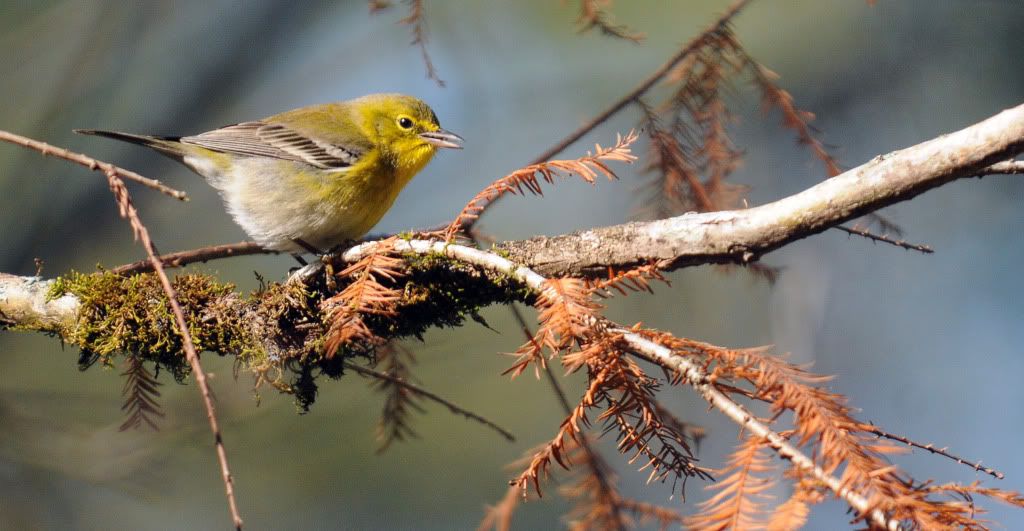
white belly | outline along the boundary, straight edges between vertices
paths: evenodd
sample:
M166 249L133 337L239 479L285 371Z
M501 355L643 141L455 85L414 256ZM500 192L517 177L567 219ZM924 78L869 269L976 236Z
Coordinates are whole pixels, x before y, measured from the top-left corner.
M304 253L309 251L295 240L300 240L323 253L348 240L361 237L366 230L366 220L355 212L350 212L346 202L325 203L318 198L315 191L320 179L339 179L344 177L344 172L328 172L314 169L309 166L287 161L259 159L237 159L227 172L222 172L215 163L196 157L185 156L184 162L206 178L211 185L219 191L229 213L250 237L264 247L285 252ZM285 173L303 174L307 180L300 182L291 182L278 176Z

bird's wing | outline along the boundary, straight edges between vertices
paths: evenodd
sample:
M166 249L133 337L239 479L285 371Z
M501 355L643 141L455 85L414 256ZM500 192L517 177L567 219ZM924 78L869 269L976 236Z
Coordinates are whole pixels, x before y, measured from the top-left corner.
M277 123L254 121L229 126L193 136L181 137L180 142L220 152L245 156L266 157L305 163L325 170L343 170L356 163L365 150L359 145L342 145L319 140L311 136L305 135L287 126Z

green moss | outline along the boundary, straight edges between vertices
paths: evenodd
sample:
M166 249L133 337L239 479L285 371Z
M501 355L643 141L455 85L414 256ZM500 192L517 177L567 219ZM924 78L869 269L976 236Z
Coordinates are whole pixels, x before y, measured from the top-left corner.
M180 380L190 371L182 352L182 343L170 306L157 277L151 274L124 276L102 271L90 274L75 272L57 279L47 295L54 298L67 294L74 294L82 303L78 321L62 334L64 340L80 347L83 352L82 363L87 365L99 360L108 365L115 354L127 353L155 362ZM196 348L226 354L252 353L254 349L240 319L226 310L226 300L234 295L234 285L217 283L210 276L190 274L176 277L172 282Z
M247 297L236 293L233 285L218 282L208 275L182 274L171 280L197 349L236 357L237 368L255 374L258 386L266 383L295 396L299 407L305 411L317 396L317 376L341 377L346 359L374 356L375 344L349 344L329 360L323 354L329 322L321 309L322 301L347 287L345 278L329 284L323 276L308 287L298 283L270 283ZM82 348L81 366L86 367L98 361L110 365L115 355L128 354L152 361L181 380L190 373L172 312L156 276L149 274L124 276L101 271L93 274L72 273L55 280L47 296L54 298L73 293L82 303L77 322L60 332L64 340ZM514 279L452 260L439 253L406 256L410 265L407 275L396 279L390 286L402 292L396 316L363 315L365 324L381 339L420 337L428 328L461 326L467 318L475 318L483 307L496 303L531 302L533 294Z
M461 325L484 307L497 303L504 304L520 301L532 302L532 292L510 277L489 272L477 267L454 261L440 253L431 253L424 255L408 255L404 257L410 266L410 274L404 279L403 294L397 318L381 319L371 316L365 321L377 334L387 338L418 337L430 327L453 327Z

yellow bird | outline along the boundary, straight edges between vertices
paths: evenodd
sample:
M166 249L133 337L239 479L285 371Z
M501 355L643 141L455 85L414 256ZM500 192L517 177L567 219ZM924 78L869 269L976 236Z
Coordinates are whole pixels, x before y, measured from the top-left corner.
M461 149L462 138L441 128L435 113L422 100L402 94L373 94L351 100L299 108L256 121L245 122L192 136L174 137L139 135L103 130L75 130L81 134L97 135L147 146L182 163L200 175L220 193L229 213L250 237L266 248L298 254L305 252L326 252L346 241L362 237L383 217L405 185L429 162L439 148Z

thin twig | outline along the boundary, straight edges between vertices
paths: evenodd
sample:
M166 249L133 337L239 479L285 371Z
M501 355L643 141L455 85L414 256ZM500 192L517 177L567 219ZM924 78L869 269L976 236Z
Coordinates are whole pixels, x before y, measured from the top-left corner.
M600 6L596 0L580 0L580 11L577 22L580 26L578 33L584 33L596 28L606 35L631 41L637 44L641 43L646 38L643 33L633 31L626 26L615 23L611 15Z
M995 469L984 466L979 462L971 461L953 454L948 451L948 447L938 448L931 444L923 444L903 436L887 432L876 426L872 425L869 427L865 427L865 430L878 436L900 442L909 446L919 448L944 457L999 479L1004 479L1005 475L1001 472Z
M992 165L980 172L979 175L1012 174L1024 174L1024 161L1012 160L1001 162Z
M491 428L511 442L515 441L514 435L509 431L486 418L462 407L426 389L398 377L379 371L364 367L349 361L344 361L343 366L360 374L394 383L420 396L445 406L453 413L461 415Z
M234 528L240 531L243 523L239 514L234 494L233 481L228 464L225 447L216 414L211 391L197 353L186 321L175 291L168 278L160 261L157 257L157 251L131 200L123 181L119 177L115 168L110 168L105 174L120 209L121 216L128 220L138 241L142 244L165 293L174 316L176 325L182 338L182 346L195 378L203 400L214 441Z
M175 291L158 258L156 248L138 214L122 178L127 171L110 164L0 130L0 140L11 142L47 155L51 154L104 173L119 209L120 216L128 221L136 239L141 243L159 279L175 319L175 323L182 338L182 345L202 396L215 445L231 516L236 530L241 530L243 523L238 511L233 488L233 481L216 415L211 392ZM184 195L167 188L155 181L138 175L140 182L183 200Z
M54 156L80 165L95 171L100 171L104 173L112 173L119 177L133 181L158 191L176 199L184 201L188 200L186 193L169 187L154 179L148 178L131 171L106 162L100 161L91 157L12 133L0 129L0 140L22 146L36 151L45 156Z
M721 30L745 7L749 4L751 0L736 0L714 23L685 45L649 76L613 104L598 114L533 160L530 165L540 164L553 158L580 139L642 96L669 73L674 67L691 54L702 48L708 35ZM463 226L463 231L467 233L476 223L476 219L468 219ZM495 199L483 205L481 212L496 203L499 198Z
M265 248L254 242L245 241L236 243L211 246L161 255L157 257L165 268L180 267L194 263L204 263L210 260L239 256L266 254L277 254L281 252ZM153 271L152 262L146 259L112 268L111 272L118 274L132 274Z
M427 47L427 33L423 3L423 0L405 0L409 7L409 12L407 16L399 21L400 24L410 25L413 38L411 44L418 46L426 69L427 78L436 82L439 87L444 88L446 85L445 81L439 77Z
M894 239L885 234L881 235L873 233L868 230L856 225L852 227L838 225L833 228L847 233L869 239L875 242L879 242L888 244L905 249L917 251L926 254L930 254L934 253L934 249L926 244L919 244L911 243L901 239Z
M213 260L242 256L266 254L280 254L280 251L265 248L254 242L245 241L236 243L215 245L160 255L159 257L165 268L182 267L195 263L203 263ZM152 266L148 259L114 267L111 272L119 274L131 274L152 272ZM428 234L444 230L449 225L446 223L420 229L415 229L402 232L416 234ZM353 243L359 243L387 239L399 233L374 233L367 235Z

